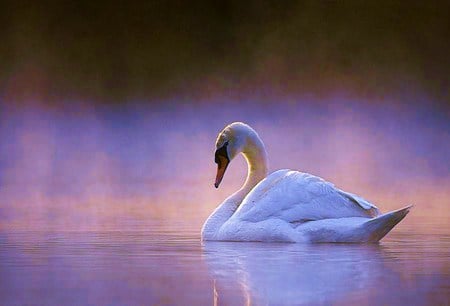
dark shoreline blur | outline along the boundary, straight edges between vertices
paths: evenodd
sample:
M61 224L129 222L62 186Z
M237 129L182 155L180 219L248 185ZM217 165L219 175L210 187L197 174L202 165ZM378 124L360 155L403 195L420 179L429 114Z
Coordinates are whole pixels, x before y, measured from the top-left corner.
M396 97L420 95L425 92L430 100L448 109L450 78L449 3L444 1L363 1L324 2L306 1L283 3L276 1L229 1L219 4L206 1L181 2L175 1L153 1L125 3L114 1L79 1L75 3L54 1L44 3L5 1L0 5L0 89L1 101L9 103L41 100L44 104L57 105L63 101L79 101L107 105L143 101L154 104L183 97L194 102L215 100L217 94L239 101L251 97L259 100L310 95L327 99L343 92L357 99Z

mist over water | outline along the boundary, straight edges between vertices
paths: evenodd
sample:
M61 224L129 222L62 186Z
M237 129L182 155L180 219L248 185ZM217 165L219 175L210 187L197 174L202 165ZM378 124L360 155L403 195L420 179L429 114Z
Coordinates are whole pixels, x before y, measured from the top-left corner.
M448 305L450 301L450 209L450 109L449 4L442 1L412 2L392 1L287 2L269 1L184 2L160 1L132 2L92 1L29 3L2 1L0 8L0 305L324 305ZM413 204L411 212L378 244L288 244L201 242L200 229L209 214L244 182L247 168L241 155L232 161L219 189L213 187L215 174L214 145L218 132L233 121L245 121L259 133L269 154L269 171L287 168L312 173L372 202L385 212Z
M19 229L50 228L56 230L115 229L146 229L154 224L171 227L175 223L198 229L209 214L225 197L240 187L246 176L245 160L239 156L231 165L219 190L212 187L216 166L213 161L214 143L218 132L226 125L234 121L243 121L254 127L263 140L269 153L270 171L287 168L308 172L323 177L345 190L356 193L377 204L383 212L413 203L415 207L404 223L419 226L425 222L437 222L447 226L450 179L448 155L450 151L449 114L430 103L426 97L400 101L380 100L364 100L338 96L330 98L303 97L260 102L255 99L235 101L229 98L217 98L211 103L193 103L196 101L167 101L156 104L129 103L124 105L106 106L83 103L68 103L59 108L37 103L25 107L3 106L1 116L1 226L5 229Z

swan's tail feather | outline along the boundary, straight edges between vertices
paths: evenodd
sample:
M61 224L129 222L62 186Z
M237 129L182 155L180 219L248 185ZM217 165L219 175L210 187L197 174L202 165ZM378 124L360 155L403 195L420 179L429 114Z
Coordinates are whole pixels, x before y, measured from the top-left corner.
M407 215L409 211L414 205L409 205L409 206L393 211L387 213L379 216L368 221L363 224L364 228L369 234L368 238L368 242L377 242L381 239L398 223Z

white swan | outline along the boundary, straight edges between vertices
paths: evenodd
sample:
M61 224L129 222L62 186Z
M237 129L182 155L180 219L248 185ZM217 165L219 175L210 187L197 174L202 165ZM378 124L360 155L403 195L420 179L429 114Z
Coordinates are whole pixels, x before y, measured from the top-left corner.
M279 170L267 176L267 154L263 143L257 133L248 125L240 122L236 122L227 126L218 136L216 143L215 161L218 165L215 187L219 186L229 162L239 153L243 154L248 164L248 174L244 185L236 192L227 198L208 218L202 228L202 240L238 241L293 242L377 242L382 238L399 222L406 216L411 206L381 215L377 207L358 196L343 191L320 178L307 173L288 170Z

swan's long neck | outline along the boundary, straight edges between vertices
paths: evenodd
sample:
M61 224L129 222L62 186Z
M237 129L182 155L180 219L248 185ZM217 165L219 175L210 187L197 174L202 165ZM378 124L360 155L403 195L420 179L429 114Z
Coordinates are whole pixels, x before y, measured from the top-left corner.
M267 176L268 170L268 164L267 153L263 143L259 137L256 133L251 133L248 137L246 144L243 149L242 153L247 162L248 167L248 171L246 180L242 187L234 194L231 196L238 195L235 199L239 205L247 194L252 190L254 186Z
M247 194L263 179L267 176L268 168L267 152L266 151L263 143L257 134L253 130L248 133L243 146L242 153L247 162L248 168L248 172L247 177L242 187L237 191L226 199L211 215L204 224L202 231L202 238L205 240L214 240L219 230L224 223L231 218Z

